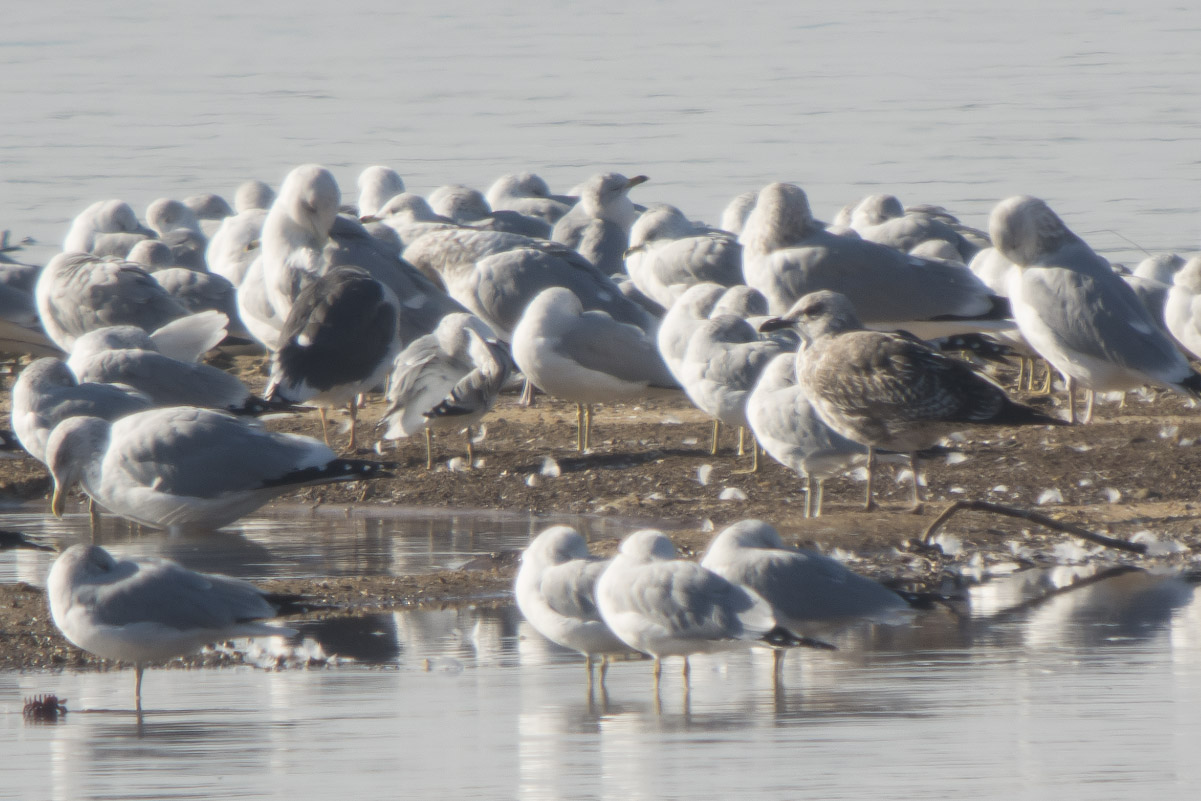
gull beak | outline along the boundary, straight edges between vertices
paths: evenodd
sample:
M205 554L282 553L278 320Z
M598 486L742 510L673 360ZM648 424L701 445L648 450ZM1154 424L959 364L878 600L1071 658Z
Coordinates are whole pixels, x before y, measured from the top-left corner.
M759 326L758 330L762 333L789 328L793 326L794 322L781 317L776 317L764 321Z
M51 510L55 518L61 519L65 506L65 492L59 483L56 482L52 497Z
M648 181L650 179L645 175L637 175L627 180L627 190Z
M364 215L359 218L359 223L365 224L379 222L381 218L376 215Z

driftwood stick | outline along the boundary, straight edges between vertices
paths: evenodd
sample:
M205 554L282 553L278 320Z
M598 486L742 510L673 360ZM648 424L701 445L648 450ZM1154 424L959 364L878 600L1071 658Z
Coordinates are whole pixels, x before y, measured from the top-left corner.
M1036 512L978 500L961 500L951 504L928 527L923 538L923 544L929 546L934 535L954 514L961 510L984 511L1029 521L1046 528L1086 540L1095 544L1139 554L1145 554L1148 546L1144 543L1134 543L1124 540L1112 538L1088 530L1074 524L1058 520Z

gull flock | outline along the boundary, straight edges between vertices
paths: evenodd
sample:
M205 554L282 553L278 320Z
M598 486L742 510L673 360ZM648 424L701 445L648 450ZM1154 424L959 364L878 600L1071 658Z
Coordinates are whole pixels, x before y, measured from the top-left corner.
M578 451L589 452L595 406L660 393L684 394L715 423L748 431L756 468L760 449L806 480L806 515L821 515L822 482L866 465L868 509L877 460L909 462L915 509L921 502L916 459L944 436L979 425L1066 425L1078 421L1076 394L1088 396L1082 422L1091 420L1095 393L1157 386L1201 398L1201 378L1188 359L1201 356L1201 257L1155 256L1128 275L1096 253L1041 199L1020 195L997 203L983 231L964 224L940 206L905 206L892 195L872 195L841 209L828 224L815 218L801 186L777 182L732 199L717 228L695 221L673 205L636 205L630 190L646 193L647 176L601 172L561 195L531 172L502 176L486 192L451 184L421 197L390 167L372 166L359 175L357 203L347 204L331 171L310 163L294 168L277 187L248 180L229 203L215 194L153 201L142 219L120 199L96 201L71 221L60 252L43 267L0 257L0 351L29 357L12 388L12 426L19 442L52 476L54 514L77 485L96 507L152 528L175 531L221 528L294 487L387 476L394 465L358 457L357 410L364 395L381 391L388 405L377 430L384 441L423 435L432 469L434 432L466 432L469 465L473 426L488 415L511 376L577 407ZM578 532L556 526L531 543L515 585L518 604L530 623L548 638L593 660L633 651L662 660L697 653L761 644L781 653L851 620L902 614L907 599L819 554L788 548L766 522L744 521L719 534L701 563L681 559L664 534L647 530L629 537L611 562L597 561ZM55 563L47 588L54 620L70 641L97 654L135 662L139 705L142 665L227 636L288 634L288 630L252 621L275 615L271 601L248 584L151 560L116 561L99 547L72 546ZM1039 357L1065 379L1069 414L1062 420L1018 403L978 368L939 349L938 339L967 333L993 337L1023 360ZM345 456L317 439L267 431L255 418L268 412L301 413L346 408L353 422ZM262 397L203 358L215 347L249 347L268 353L270 377Z

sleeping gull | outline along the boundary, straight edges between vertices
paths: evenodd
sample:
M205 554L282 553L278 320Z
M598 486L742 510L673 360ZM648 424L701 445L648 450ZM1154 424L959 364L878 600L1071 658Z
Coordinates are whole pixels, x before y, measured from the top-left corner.
M167 198L158 198L150 203L146 210L146 224L160 237L178 229L187 229L203 236L199 220L191 208L180 201Z
M206 261L212 273L224 277L236 287L240 285L250 266L259 255L262 228L268 212L261 209L251 209L225 219L210 238L206 252Z
M114 420L131 413L148 409L152 404L149 398L129 388L102 383L80 383L67 365L57 358L45 357L32 362L22 370L13 386L11 398L11 420L14 432L22 447L32 456L42 462L46 462L45 445L52 429L63 420L77 416L90 416Z
M773 314L784 314L802 295L819 290L834 290L849 296L859 318L868 324L904 328L921 335L937 336L1006 325L1007 305L965 267L917 258L883 245L831 233L813 219L804 190L792 184L775 183L763 188L739 238L743 245L743 266L746 283L766 295Z
M814 551L786 547L774 527L753 518L733 524L716 535L708 546L700 564L734 584L750 589L769 603L778 623L789 631L808 636L826 636L858 620L870 619L879 622L903 622L911 617L911 606L900 595L876 581L851 571L841 563ZM773 669L778 672L784 651L775 649Z
M821 517L823 485L827 478L841 474L867 460L867 448L836 433L821 420L809 399L797 384L794 352L776 355L764 370L747 400L746 409L747 421L759 445L774 459L805 478L806 486L805 517Z
M395 196L405 192L405 183L396 171L386 166L377 165L365 168L356 179L359 192L357 211L361 218L376 215L382 206Z
M238 187L235 194L234 209L239 214L254 209L269 210L276 197L275 191L267 184L261 180L253 179L245 182Z
M758 191L747 191L735 196L724 209L721 217L720 228L736 236L740 235L747 219L756 204Z
M105 245L107 238L109 247L117 245L116 249L124 253L138 241L156 236L155 232L142 224L129 204L119 200L96 201L74 218L63 242L63 252L96 252L98 245Z
M1201 257L1194 256L1188 260L1174 272L1164 312L1165 323L1173 336L1194 358L1201 359Z
M383 439L390 440L425 432L427 452L427 469L433 469L432 428L467 429L468 464L472 463L471 426L491 409L509 372L509 360L502 347L485 339L492 337L492 331L478 318L467 313L452 313L443 318L434 332L412 342L396 356L388 384L387 407L378 425L385 428Z
M869 195L854 206L850 216L850 226L865 240L888 246L904 252L910 252L924 242L937 241L944 242L954 248L958 260L966 263L984 246L988 246L987 235L976 231L970 239L963 234L969 230L951 215L934 213L924 210L907 210L895 196L886 194Z
M47 335L62 349L69 352L77 336L100 327L129 324L151 331L190 313L145 271L126 261L101 259L87 253L67 252L56 255L46 266L39 277L35 292L38 311Z
M73 645L103 658L131 662L135 664L135 706L141 712L141 684L145 664L194 653L207 644L232 638L266 636L295 636L295 630L258 621L276 617L278 611L270 596L250 583L226 576L193 572L172 561L152 558L117 560L100 546L77 544L66 549L53 563L45 585L53 622Z
M747 399L766 366L775 356L790 351L785 345L775 340L762 338L746 320L733 315L722 315L704 322L692 333L681 364L679 378L685 392L695 405L719 423L742 429L747 428ZM753 456L752 473L758 470L758 453L756 445L752 442ZM717 440L717 427L714 428L714 445Z
M365 224L379 224L389 227L397 236L400 242L402 252L407 252L407 248L427 233L443 230L457 230L463 227L452 219L436 213L422 196L407 192L396 195L387 201L374 215L364 215L360 220ZM424 269L419 262L412 262L429 278L433 279L434 274ZM404 258L414 261L407 254Z
M583 452L589 448L593 404L644 397L656 388L679 388L653 344L643 329L616 321L603 311L585 311L579 299L568 289L554 287L543 290L531 301L513 333L512 350L514 361L531 382L548 394L577 405L577 450Z
M157 406L185 405L219 409L236 414L260 414L275 409L288 407L269 403L255 396L243 382L232 374L206 364L172 358L159 352L152 337L134 326L114 326L90 332L78 339L67 363L79 381L128 386L148 397Z
M864 330L848 297L838 293L823 290L803 296L783 318L763 324L767 328L795 325L807 343L796 355L796 380L824 422L836 432L868 448L868 474L865 509L873 509L872 488L875 451L881 449L908 453L913 476L913 510L922 508L915 453L936 443L939 439L972 424L1008 425L1064 423L1034 409L1012 402L1000 387L961 361L942 354L909 335Z
M805 643L780 625L767 602L757 594L735 584L695 562L679 559L675 546L662 532L649 529L630 534L621 544L619 552L596 583L596 601L601 617L615 635L631 648L654 657L654 687L658 693L662 657L683 656L683 679L687 687L690 654L739 650L756 644L774 648Z
M990 231L998 250L1020 268L1009 275L1009 294L1017 324L1028 343L1068 381L1070 420L1075 420L1075 390L1078 386L1094 392L1127 391L1150 383L1201 398L1201 377L1151 317L1127 284L1111 269L1109 264L1068 228L1043 200L1028 196L1014 196L998 204L990 215ZM1085 421L1091 418L1093 394L1089 395Z
M666 309L692 285L709 282L730 286L742 283L741 247L733 235L694 224L675 206L659 205L651 207L639 217L630 230L628 248L625 253L625 267L638 289Z
M552 226L575 205L577 198L551 194L548 185L541 177L532 172L503 175L492 184L486 194L486 199L493 210L511 210L529 216L538 217L544 220Z
M281 401L295 404L310 402L320 407L324 434L326 408L348 406L351 415L350 450L357 448L357 413L355 399L358 394L372 390L383 382L401 345L397 336L400 308L392 292L361 269L350 267L337 267L323 275L300 292L282 329L280 348L272 354L269 383L263 395L269 401Z
M171 407L130 414L112 423L95 417L72 417L58 424L51 432L46 445L46 462L54 481L52 512L61 517L67 492L77 483L100 507L146 526L174 531L216 529L234 522L280 494L303 486L371 478L381 475L382 464L367 461L340 459L321 441L297 435L267 432L225 413L191 407Z
M639 175L629 178L617 173L605 173L592 176L581 187L580 200L576 206L556 223L552 235L553 239L578 251L606 275L624 271L624 253L629 243L629 230L639 213L627 195L630 189L647 181L647 176Z
M677 380L681 380L683 359L690 339L695 330L705 321L721 299L726 289L719 284L703 283L692 286L671 305L660 322L656 335L658 349L665 363Z
M593 658L601 655L600 680L603 687L609 654L627 653L630 649L609 628L601 618L596 601L596 583L610 562L591 555L584 537L570 526L554 526L541 532L523 552L515 584L516 604L526 620L541 634L555 643L583 654L591 685Z
M512 210L493 210L482 193L470 187L456 184L442 186L432 192L428 198L430 206L435 212L449 218L462 225L489 230L509 232L542 239L549 239L553 226L540 217L528 216Z

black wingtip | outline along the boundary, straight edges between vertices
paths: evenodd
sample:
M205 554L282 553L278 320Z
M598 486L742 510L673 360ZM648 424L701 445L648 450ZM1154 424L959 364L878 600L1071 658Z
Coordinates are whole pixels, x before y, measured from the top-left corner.
M1201 400L1201 373L1193 372L1179 385L1193 397Z
M762 636L762 641L771 646L780 648L799 647L806 647L821 650L838 651L836 646L813 638L797 635L782 626L777 626Z
M387 469L397 467L396 463L384 463L366 460L340 458L332 461L323 466L315 466L293 471L277 478L264 481L262 487L297 486L394 477L394 474L387 472Z

